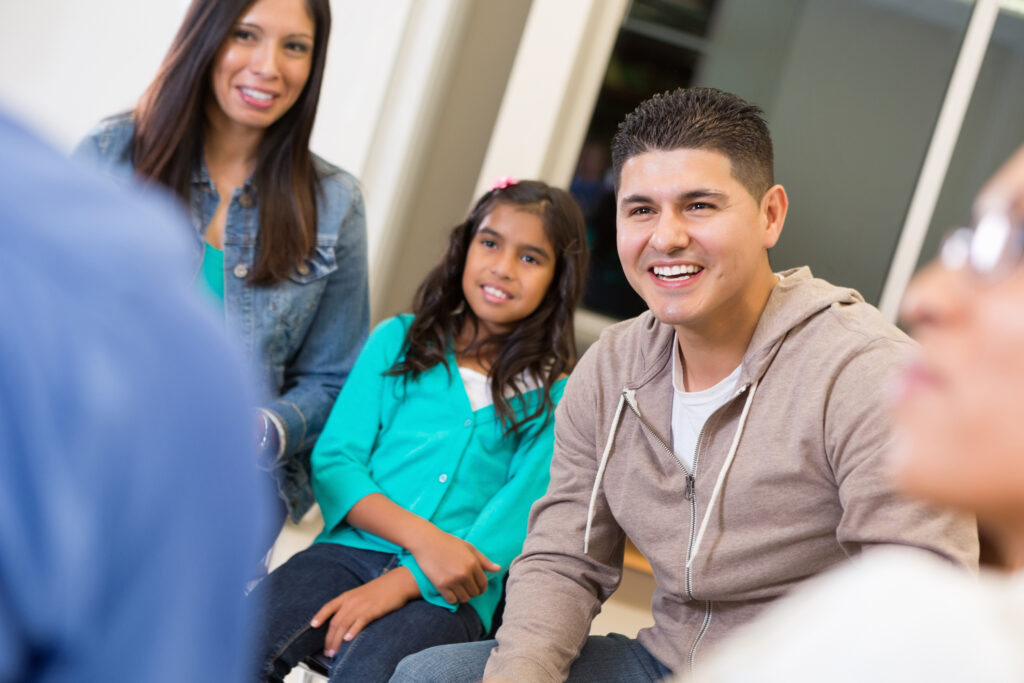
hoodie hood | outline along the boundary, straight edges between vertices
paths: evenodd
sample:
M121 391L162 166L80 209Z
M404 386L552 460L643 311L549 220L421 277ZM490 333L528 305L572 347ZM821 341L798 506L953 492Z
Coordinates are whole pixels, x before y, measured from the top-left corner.
M743 360L740 385L749 384L762 376L787 334L792 330L834 305L848 305L864 303L864 298L853 288L838 287L813 276L809 267L804 266L779 272L779 281L773 289L763 310Z

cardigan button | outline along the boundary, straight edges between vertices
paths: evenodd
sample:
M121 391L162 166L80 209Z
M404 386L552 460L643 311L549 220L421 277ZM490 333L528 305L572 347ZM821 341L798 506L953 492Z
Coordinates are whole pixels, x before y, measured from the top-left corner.
M466 419L464 423L464 426L469 427L472 425L472 419Z
M446 474L441 474L438 479L440 483L444 483L448 480L446 479L448 478Z
M233 273L236 278L242 279L246 277L249 273L248 267L244 264L239 263L233 268Z

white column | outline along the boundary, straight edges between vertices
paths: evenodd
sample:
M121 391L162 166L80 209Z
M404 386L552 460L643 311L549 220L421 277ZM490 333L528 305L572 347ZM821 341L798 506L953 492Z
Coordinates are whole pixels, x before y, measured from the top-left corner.
M999 11L999 0L976 0L962 45L930 143L880 299L879 309L891 321L896 320L900 302L916 266L966 113Z
M377 115L376 127L369 139L366 161L361 177L366 191L369 237L369 255L371 279L371 310L379 310L384 289L381 285L400 246L392 243L401 230L397 222L404 213L404 204L415 180L410 169L415 169L426 150L429 136L440 108L439 93L446 91L441 82L451 74L456 47L470 8L469 0L415 0L406 19L399 49L389 76L387 91Z
M533 0L516 59L474 195L479 196L495 177L510 175L520 178L535 178L566 186L571 177L617 34L628 5L628 0Z

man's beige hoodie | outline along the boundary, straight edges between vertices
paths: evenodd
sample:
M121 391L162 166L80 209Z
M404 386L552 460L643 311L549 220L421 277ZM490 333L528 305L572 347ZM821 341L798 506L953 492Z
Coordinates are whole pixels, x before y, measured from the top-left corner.
M653 656L677 673L683 673L701 652L803 580L873 545L895 543L928 549L969 567L976 566L978 548L974 520L905 499L890 487L884 461L891 439L885 395L914 344L853 290L830 285L803 268L785 272L771 294L744 357L736 395L709 418L699 438L693 474L671 452L672 361L674 330L647 313L609 328L579 362L556 413L556 441L549 490L533 507L524 552L511 566L506 612L485 675L518 681L564 681L601 606L620 583L626 535L650 561L657 587L651 604L655 623L637 636Z

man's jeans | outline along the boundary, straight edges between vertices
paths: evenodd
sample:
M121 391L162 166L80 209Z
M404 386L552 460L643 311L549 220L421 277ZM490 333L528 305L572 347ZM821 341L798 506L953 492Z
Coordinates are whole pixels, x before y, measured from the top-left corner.
M330 620L314 630L309 623L316 612L326 603L347 590L360 586L397 566L398 558L392 554L356 549L333 543L317 543L298 554L265 578L248 597L261 602L266 611L257 638L261 680L277 683L295 666L308 656L322 651ZM473 641L483 637L483 626L474 609L463 603L455 613L419 599L371 623L352 640L340 646L330 665L330 681L357 681L369 683L388 680L400 660L407 655L435 645Z
M619 634L610 634L606 636L589 636L578 659L572 665L568 679L569 683L651 683L662 680L671 675L671 671L648 653L638 641ZM478 683L482 678L491 649L498 643L494 640L430 648L405 658L398 667L390 683Z

